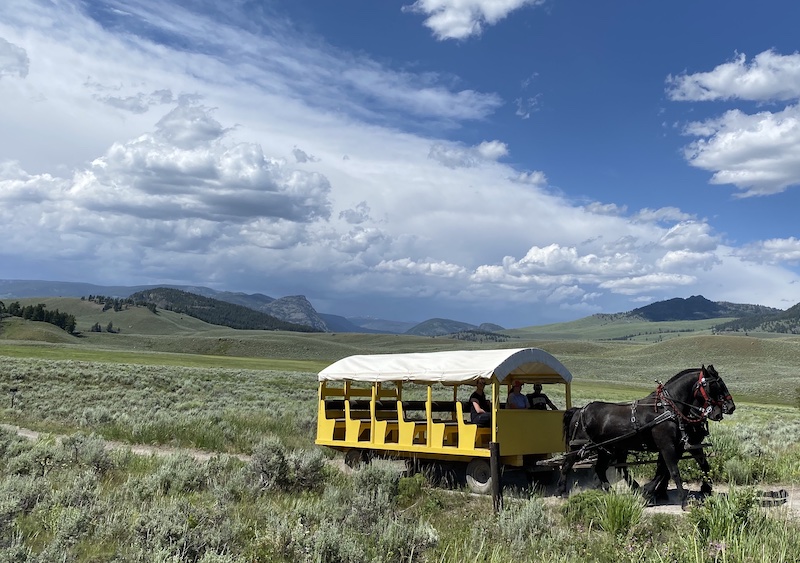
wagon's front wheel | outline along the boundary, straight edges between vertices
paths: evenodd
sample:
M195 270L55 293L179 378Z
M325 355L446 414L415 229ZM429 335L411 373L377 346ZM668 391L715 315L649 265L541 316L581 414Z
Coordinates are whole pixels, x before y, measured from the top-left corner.
M466 479L469 489L473 492L479 494L489 494L492 488L491 469L490 463L486 460L481 458L476 458L469 462L466 469Z

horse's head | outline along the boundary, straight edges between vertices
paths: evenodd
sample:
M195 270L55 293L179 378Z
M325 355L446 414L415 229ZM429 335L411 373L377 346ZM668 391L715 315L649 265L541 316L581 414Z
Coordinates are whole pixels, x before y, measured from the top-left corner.
M695 388L695 396L702 398L708 418L715 421L721 420L725 414L731 415L735 410L735 404L729 391L726 385L712 364L707 367L702 365L700 372Z

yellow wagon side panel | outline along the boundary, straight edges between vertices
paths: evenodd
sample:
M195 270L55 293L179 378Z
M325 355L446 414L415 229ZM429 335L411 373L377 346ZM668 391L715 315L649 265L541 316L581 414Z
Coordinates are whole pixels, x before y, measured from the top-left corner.
M501 409L497 413L497 433L501 456L533 454L551 454L565 451L565 446L562 427L564 411L514 410Z

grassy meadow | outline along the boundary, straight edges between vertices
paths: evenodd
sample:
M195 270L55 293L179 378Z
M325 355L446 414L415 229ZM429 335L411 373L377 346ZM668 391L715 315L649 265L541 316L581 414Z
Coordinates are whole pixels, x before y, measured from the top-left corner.
M5 318L0 324L0 422L44 432L37 442L0 429L0 561L329 562L597 561L638 562L797 561L800 557L800 524L781 508L762 509L752 487L800 484L800 416L796 394L800 381L800 338L725 336L692 332L650 343L572 337L513 338L502 347L540 346L558 357L574 374L573 402L579 405L594 399L621 401L640 398L681 369L713 363L737 400L737 413L712 427L712 479L733 488L680 516L645 513L640 497L622 488L609 495L587 490L559 503L529 490L507 492L504 511L493 515L491 499L468 494L458 483L445 485L429 474L402 477L394 466L378 460L352 473L326 462L334 453L314 446L317 371L347 354L481 348L485 345L447 339L355 334L303 334L229 330L163 311L156 316L144 309L113 313L76 299L30 301L76 315L83 336L72 337L49 325ZM207 450L212 458L203 461L184 455L138 456L125 449L105 450L108 441ZM110 320L119 334L87 332L96 321L105 327ZM683 476L697 477L693 465L682 461ZM653 466L641 466L636 475L646 479ZM552 399L563 405L563 397L553 392Z

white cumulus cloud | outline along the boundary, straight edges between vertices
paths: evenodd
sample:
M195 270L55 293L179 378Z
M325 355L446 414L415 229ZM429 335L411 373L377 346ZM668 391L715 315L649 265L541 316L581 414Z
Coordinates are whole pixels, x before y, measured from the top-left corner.
M779 112L765 111L750 115L738 110L731 110L717 118L689 124L686 129L686 134L700 137L685 148L685 158L692 166L713 172L711 184L733 184L740 189L739 196L744 197L776 194L800 183L800 105L792 105Z
M755 56L748 65L745 53L739 54L732 60L719 65L711 71L668 76L667 81L668 86L667 91L669 98L676 101L702 101L735 99L757 101L766 101L777 100L788 101L800 98L800 53L796 52L790 55L782 55L770 49Z
M424 23L432 31L437 39L464 39L481 34L485 25L493 25L505 18L510 13L524 6L531 6L542 4L545 0L417 0L411 5L404 8L409 11L423 14L427 16Z

